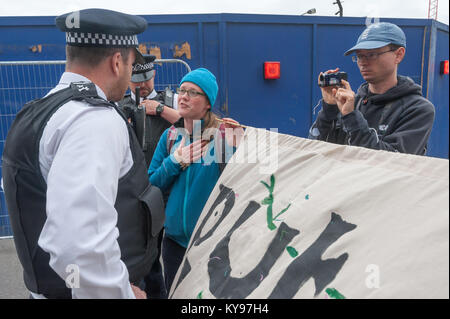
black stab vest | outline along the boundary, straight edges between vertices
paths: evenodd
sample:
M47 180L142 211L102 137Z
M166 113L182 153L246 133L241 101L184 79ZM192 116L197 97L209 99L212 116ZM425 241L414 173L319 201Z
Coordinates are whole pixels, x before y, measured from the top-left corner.
M10 129L4 146L2 171L5 197L18 256L24 270L24 281L27 288L32 292L44 295L49 298L71 298L71 290L67 287L65 282L49 265L50 255L38 247L38 240L46 219L46 195L47 187L39 166L39 146L43 131L49 119L64 104L72 100L84 101L92 107L114 107L127 124L131 152L133 159L133 166L119 181L115 205L118 215L117 226L120 234L118 240L121 251L121 259L126 264L131 282L136 283L148 273L157 255L157 238L164 222L164 206L161 191L156 187L149 184L144 156L131 127L122 113L112 104L100 98L93 83L86 82L82 83L73 83L67 88L40 99L29 102L19 111Z

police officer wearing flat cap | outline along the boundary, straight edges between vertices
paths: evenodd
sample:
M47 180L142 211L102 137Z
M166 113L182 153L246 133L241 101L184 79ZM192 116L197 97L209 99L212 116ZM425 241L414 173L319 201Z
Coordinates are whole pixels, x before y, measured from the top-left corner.
M147 167L149 167L158 142L163 132L180 118L177 110L176 95L173 94L169 88L163 91L156 91L154 88L155 74L154 61L156 57L152 55L143 55L145 63L134 63L130 85L130 94L126 95L123 100L119 102L119 106L124 112L127 118L133 119L136 112L137 105L144 106L146 115L145 120L145 134L136 134L139 136L144 136L143 150L146 158ZM140 100L136 104L136 93L138 91Z
M41 99L31 101L22 108L12 125L7 137L3 155L3 175L5 196L13 230L16 248L24 271L24 281L33 298L143 298L146 294L131 284L139 282L152 266L157 253L155 236L160 232L164 221L163 202L160 189L149 185L144 155L127 120L111 101L120 101L128 87L134 62L139 57L137 35L146 29L147 23L143 18L103 9L87 9L62 15L56 18L56 26L66 33L66 69L57 86Z

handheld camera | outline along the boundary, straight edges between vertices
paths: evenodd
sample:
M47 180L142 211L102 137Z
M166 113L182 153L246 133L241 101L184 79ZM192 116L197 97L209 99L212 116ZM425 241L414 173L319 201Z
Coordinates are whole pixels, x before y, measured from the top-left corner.
M319 79L319 87L340 86L342 85L341 81L342 79L347 81L348 76L346 72L332 72L328 73L324 73L320 74Z

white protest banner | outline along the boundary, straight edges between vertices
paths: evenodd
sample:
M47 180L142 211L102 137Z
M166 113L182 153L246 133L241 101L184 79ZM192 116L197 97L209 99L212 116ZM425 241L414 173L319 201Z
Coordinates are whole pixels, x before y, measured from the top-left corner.
M172 288L171 298L443 298L449 298L449 160L372 150L309 140L248 127L242 143L224 171L203 210ZM269 155L276 151L276 160Z

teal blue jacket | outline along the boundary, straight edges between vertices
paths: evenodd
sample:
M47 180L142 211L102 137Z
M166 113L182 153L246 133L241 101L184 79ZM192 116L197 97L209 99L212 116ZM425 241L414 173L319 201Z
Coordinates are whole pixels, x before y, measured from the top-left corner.
M165 234L180 245L186 248L188 244L198 219L221 173L217 162L215 149L216 147L213 141L208 144L208 154L197 163L192 163L184 171L176 161L173 154L182 138L182 134L178 134L172 147L169 155L167 138L170 129L169 127L161 136L148 171L150 183L158 187L164 192L170 191L166 208ZM185 145L192 144L192 136L189 141L186 137ZM234 153L235 148L232 148L231 153Z

